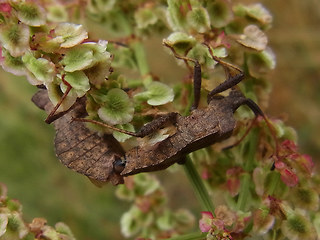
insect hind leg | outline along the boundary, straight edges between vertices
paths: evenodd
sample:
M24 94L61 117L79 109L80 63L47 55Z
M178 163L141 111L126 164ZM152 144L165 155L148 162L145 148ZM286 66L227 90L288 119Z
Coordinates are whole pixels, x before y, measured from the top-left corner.
M279 146L275 130L269 120L258 105L252 100L248 98L244 98L241 102L242 102L240 106L243 105L245 105L250 108L253 113L255 114L255 118L248 129L246 131L244 135L235 143L230 146L229 146L224 149L228 149L233 147L239 144L249 133L251 129L254 125L256 121L259 116L263 118L270 132L274 142L275 146L275 153L274 153L276 157L277 158L279 154Z

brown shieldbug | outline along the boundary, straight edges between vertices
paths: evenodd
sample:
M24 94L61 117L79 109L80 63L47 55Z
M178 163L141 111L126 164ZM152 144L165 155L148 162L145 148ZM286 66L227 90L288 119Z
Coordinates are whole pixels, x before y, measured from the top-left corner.
M158 171L166 168L177 162L181 162L187 154L202 148L206 147L230 137L236 125L233 115L237 108L245 104L258 116L262 116L266 121L271 131L270 124L258 106L251 100L244 97L242 93L233 89L227 97L215 96L219 93L233 87L244 78L243 72L238 68L221 60L213 55L211 50L208 46L212 58L224 67L227 75L227 80L208 93L208 106L203 109L197 109L200 97L201 75L201 68L198 61L174 54L178 58L195 63L194 74L194 100L190 116L182 116L178 113L172 112L155 119L141 128L137 133L125 131L94 120L86 119L85 100L80 98L67 113L60 113L59 119L52 114L52 109L57 110L50 103L44 90L32 98L37 106L46 110L53 119L56 130L55 146L57 156L64 165L99 182L109 181L116 185L123 182L123 177L143 172ZM152 147L136 146L125 153L118 142L110 134L101 137L87 129L82 122L89 122L137 137L144 137L169 124L175 125L175 132L169 137ZM234 75L230 75L232 70L238 73Z
M202 148L204 148L221 141L231 136L236 124L233 115L237 108L243 105L247 105L252 110L256 116L262 116L266 121L273 135L273 132L269 122L257 104L250 99L246 98L241 92L233 89L227 97L217 96L215 95L235 86L244 78L243 72L238 68L221 60L213 55L211 49L209 48L212 58L222 65L225 69L228 77L226 81L219 85L208 94L208 106L204 109L197 109L200 97L201 75L201 69L198 61L188 58L179 56L175 54L176 57L187 61L191 61L195 63L194 74L194 102L191 108L191 114L185 117L173 112L154 120L141 128L139 132L135 133L130 132L112 127L100 122L86 119L75 119L76 121L89 122L103 126L137 137L143 137L168 124L173 124L176 128L175 133L159 143L155 146L148 147L142 146L137 146L126 152L125 156L121 159L117 159L115 163L117 170L123 176L133 175L142 172L148 172L161 170L166 168L177 162L181 162L187 154ZM231 75L231 70L237 71L237 75Z

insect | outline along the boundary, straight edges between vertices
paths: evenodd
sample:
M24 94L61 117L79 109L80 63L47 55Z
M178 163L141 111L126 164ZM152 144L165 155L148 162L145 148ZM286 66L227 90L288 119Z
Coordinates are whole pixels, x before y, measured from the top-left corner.
M241 105L247 105L257 116L261 116L269 123L257 104L237 90L232 89L229 95L225 97L216 95L235 86L244 78L243 72L238 68L221 60L213 55L210 46L208 48L212 58L223 66L227 76L227 80L219 85L209 93L207 98L208 106L203 109L198 109L201 83L201 68L198 61L175 54L177 58L194 62L194 100L190 116L182 116L178 113L172 112L155 119L141 128L139 132L135 133L116 128L94 120L85 119L86 114L84 99L79 99L70 110L54 122L56 130L55 146L57 156L64 165L99 182L105 182L109 181L115 185L123 182L123 177L139 173L162 170L182 160L189 153L221 141L231 136L236 124L233 114ZM125 152L117 141L110 134L101 137L87 129L82 122L89 122L113 129L137 137L144 137L167 125L174 125L176 131L170 136L153 147L137 146ZM50 112L53 108L48 99L45 100L43 89L41 98L39 93L32 98L37 106ZM232 76L231 71L235 71L237 73Z

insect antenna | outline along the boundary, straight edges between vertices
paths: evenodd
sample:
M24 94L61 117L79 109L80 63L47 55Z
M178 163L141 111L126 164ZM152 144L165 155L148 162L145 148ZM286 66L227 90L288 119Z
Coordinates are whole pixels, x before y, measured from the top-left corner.
M178 55L174 48L164 41L163 44L171 50L176 58L179 59L184 60L191 73L192 72L192 68L191 70L188 64L188 61L190 61L194 63L193 76L193 90L194 98L193 103L190 110L192 110L197 109L200 101L201 85L202 82L201 77L201 66L198 60L193 59L188 57Z

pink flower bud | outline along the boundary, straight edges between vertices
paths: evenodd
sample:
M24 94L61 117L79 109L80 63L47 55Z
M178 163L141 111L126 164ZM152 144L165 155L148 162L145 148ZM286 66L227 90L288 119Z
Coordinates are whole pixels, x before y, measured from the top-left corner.
M275 163L275 167L277 170L281 170L285 168L286 167L287 167L285 163L281 161L276 161Z
M296 152L297 150L297 146L294 142L289 140L286 140L282 142L281 145L282 147L287 149L288 150L293 151L291 152Z
M199 227L202 233L203 232L209 232L212 227L213 218L214 218L212 213L207 211L203 211L205 212L201 212L202 217L199 221Z
M281 177L281 179L287 186L292 187L296 185L297 185L299 180L297 175L292 171L288 169L282 169L284 170L280 171Z
M10 14L12 9L9 3L0 3L0 12L9 13Z

